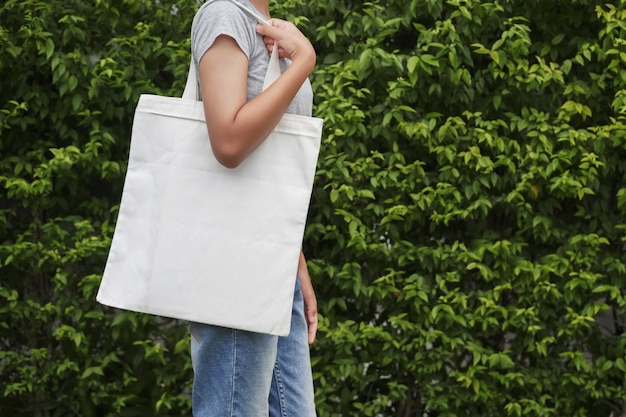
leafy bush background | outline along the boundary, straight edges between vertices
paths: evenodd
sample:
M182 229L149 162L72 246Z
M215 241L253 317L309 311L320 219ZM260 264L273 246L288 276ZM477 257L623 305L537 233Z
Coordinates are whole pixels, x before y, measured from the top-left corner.
M350 2L334 0L286 0L273 4L274 14L294 20L313 41L320 57L312 79L316 93L315 115L325 118L325 134L304 247L316 286L322 322L318 342L312 349L319 416L626 416L625 308L626 268L626 1L522 0L511 1L433 0ZM136 100L143 91L179 96L187 72L190 22L198 4L194 1L6 0L0 9L0 414L8 416L188 416L191 374L185 325L105 308L94 301L116 217L128 150L128 133Z

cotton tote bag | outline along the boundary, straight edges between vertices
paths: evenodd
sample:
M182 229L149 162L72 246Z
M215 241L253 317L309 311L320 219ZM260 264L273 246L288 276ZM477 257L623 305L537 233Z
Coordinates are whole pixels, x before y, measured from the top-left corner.
M213 154L208 137L202 102L197 100L197 75L192 61L183 98L141 95L134 115L129 160L118 218L97 299L101 303L113 307L156 315L276 335L289 334L294 285L321 138L322 119L285 114L269 137L236 169L222 167ZM272 54L265 85L280 73L277 54Z

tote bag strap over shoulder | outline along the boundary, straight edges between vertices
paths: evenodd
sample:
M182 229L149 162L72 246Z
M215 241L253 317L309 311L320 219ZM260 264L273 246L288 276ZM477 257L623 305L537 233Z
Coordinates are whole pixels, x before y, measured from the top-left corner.
M185 99L198 101L200 96L198 88L199 84L198 73L195 66L194 60L192 55L190 62L190 67L185 87L182 98ZM281 75L277 44L271 55L262 90L266 89ZM269 24L269 22L255 10L234 0L229 0L262 24Z

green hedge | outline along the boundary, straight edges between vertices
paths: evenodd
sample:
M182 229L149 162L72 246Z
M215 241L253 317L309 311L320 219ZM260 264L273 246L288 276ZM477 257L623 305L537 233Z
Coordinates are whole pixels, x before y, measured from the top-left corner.
M294 20L313 41L320 57L312 79L316 95L315 115L325 118L325 132L304 246L321 308L321 329L312 350L319 417L338 416L556 416L623 417L626 405L626 1L528 0L482 2L471 0L394 0L363 2L331 0L285 0L273 4L274 14ZM195 1L5 1L0 8L0 390L0 414L15 416L188 416L191 374L185 325L101 307L94 300L116 218L128 150L128 133L136 100L142 91L180 95L188 66L190 21L197 6Z
M126 313L120 315L94 302L117 213L128 154L129 125L140 92L180 93L184 84L189 56L188 26L196 7L193 1L178 2L176 14L169 13L174 2L132 1L70 1L6 0L0 8L0 286L0 416L170 416L170 410L188 410L187 387L191 377L185 326L159 322L148 316Z

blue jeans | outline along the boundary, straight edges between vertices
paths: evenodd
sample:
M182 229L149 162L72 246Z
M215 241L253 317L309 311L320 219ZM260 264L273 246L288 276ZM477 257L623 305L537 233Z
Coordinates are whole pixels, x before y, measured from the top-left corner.
M191 335L191 355L194 374L192 397L193 413L195 417L315 417L314 394L307 336L308 332L304 314L303 297L297 279L292 312L291 332L288 336L282 337L195 323L190 323L189 327Z

